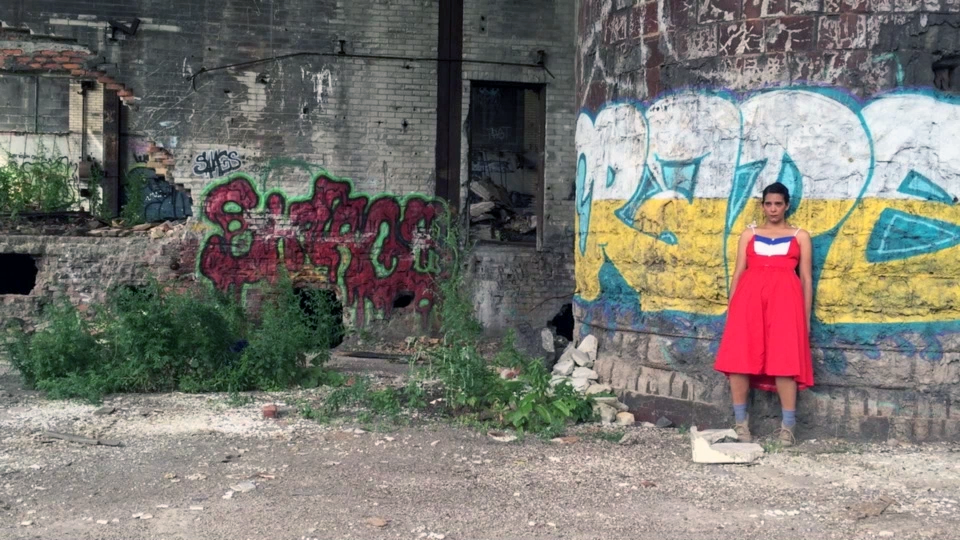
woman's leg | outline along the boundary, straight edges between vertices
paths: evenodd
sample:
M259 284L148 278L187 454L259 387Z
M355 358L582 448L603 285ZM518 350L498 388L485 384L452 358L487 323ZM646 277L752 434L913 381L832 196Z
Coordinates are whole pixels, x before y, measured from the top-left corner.
M793 431L796 424L795 413L796 409L797 387L795 379L791 377L777 377L776 380L777 391L780 398L782 411L782 424L779 437L779 442L785 446L790 446L794 444L795 440Z
M797 385L795 379L792 377L776 377L776 385L781 404L783 410L795 411L796 407L797 391Z
M747 413L747 400L749 395L750 385L750 379L749 375L737 374L730 374L729 377L732 399L734 407L735 419L735 430L740 441L747 442L753 441L749 429L749 417Z
M748 399L750 387L750 379L749 375L739 374L729 374L729 379L733 404L735 405L746 405Z

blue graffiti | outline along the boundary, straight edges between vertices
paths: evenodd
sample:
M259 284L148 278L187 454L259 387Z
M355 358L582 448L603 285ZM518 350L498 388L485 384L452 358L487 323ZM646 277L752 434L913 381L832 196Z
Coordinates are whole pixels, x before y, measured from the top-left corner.
M897 210L888 208L883 210L869 237L866 253L867 260L873 263L894 261L932 253L960 245L960 227L952 223L910 214Z
M579 248L582 256L586 251L587 237L590 221L592 198L592 183L589 187L586 184L587 168L585 155L580 155L578 162L576 185L576 210L579 216Z
M914 170L911 170L904 179L898 189L899 192L933 201L951 205L957 201L949 195L943 188L930 180L930 179Z

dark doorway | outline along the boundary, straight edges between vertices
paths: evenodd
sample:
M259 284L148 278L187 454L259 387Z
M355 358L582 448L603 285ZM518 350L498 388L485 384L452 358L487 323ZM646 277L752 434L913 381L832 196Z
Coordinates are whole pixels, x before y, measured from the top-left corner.
M565 304L557 314L548 322L548 326L554 328L556 334L563 337L572 342L573 341L574 319L572 312L572 304Z
M331 333L330 347L336 347L343 342L345 332L343 324L343 306L335 292L327 289L296 288L295 292L299 300L300 311L311 321L311 328L319 329L325 314L316 312L318 307L327 310L332 324L323 326L329 326Z
M545 89L543 85L474 81L471 85L469 126L470 191L468 201L471 225L471 238L478 240L526 243L536 243L543 219L542 208L545 117Z
M3 253L0 256L0 269L2 269L2 277L0 277L0 294L29 295L35 286L38 272L35 258L29 254Z

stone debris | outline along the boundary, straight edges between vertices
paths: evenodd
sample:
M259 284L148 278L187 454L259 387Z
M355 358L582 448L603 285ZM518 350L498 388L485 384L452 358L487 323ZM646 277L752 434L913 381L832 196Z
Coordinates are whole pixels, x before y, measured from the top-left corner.
M278 415L278 408L276 404L268 404L262 407L262 413L264 418L276 418Z
M203 511L205 507L201 506L190 506L189 509L191 511Z
M592 364L597 360L598 346L598 341L596 337L592 335L587 335L577 347L579 351L585 353L587 356L591 365L587 367L592 367Z
M518 438L514 435L499 431L489 431L488 436L492 439L499 442L506 443L515 441Z
M227 491L222 497L222 499L226 499L227 500L232 499L233 495L234 495L234 491L230 490L232 491Z
M229 487L235 492L243 493L247 493L256 489L256 485L252 482L246 481L248 482L243 482L233 486Z
M592 369L584 367L578 367L573 371L572 378L582 378L594 381L600 377L597 372Z
M381 517L373 517L365 519L366 523L374 527L381 528L386 527L390 521L386 519Z
M586 393L587 395L591 395L605 393L612 393L612 389L611 385L607 384L592 384L588 389Z
M591 384L590 380L584 377L577 377L569 379L569 381L571 386L576 390L581 393L585 393Z
M750 463L761 457L764 453L763 447L756 443L720 442L729 439L737 440L736 432L731 429L710 429L699 432L695 425L690 432L690 437L692 449L692 458L695 463L717 464L726 463Z
M100 525L106 525L110 522L107 520L97 520L96 523Z
M633 426L635 423L635 417L632 413L626 412L620 412L616 414L616 424L623 426Z
M553 369L553 374L556 375L566 377L570 376L573 372L576 366L573 358L564 356L556 364Z
M615 397L594 397L594 402L598 404L602 404L610 406L616 409L620 412L626 412L629 410L628 406L622 403Z
M878 500L856 504L850 508L850 514L853 519L860 520L872 517L877 517L884 513L890 506L897 501L887 496L881 496Z
M613 424L617 419L618 410L608 405L602 404L598 404L595 409L600 417L602 422L606 424Z
M674 423L666 417L661 416L656 422L655 426L659 428L666 428L673 427Z
M599 378L598 373L592 369L595 359L590 357L590 351L595 352L595 338L591 340L586 339L581 344L587 351L582 350L571 343L566 348L554 367L552 372L551 387L566 381L576 390L581 393L587 393L591 387L597 385Z
M550 328L543 328L541 331L541 337L540 350L543 361L544 367L549 370L553 368L557 360L556 349L556 338L553 332Z
M595 362L584 352L577 349L571 349L571 356L578 367L579 366L586 368L592 368Z

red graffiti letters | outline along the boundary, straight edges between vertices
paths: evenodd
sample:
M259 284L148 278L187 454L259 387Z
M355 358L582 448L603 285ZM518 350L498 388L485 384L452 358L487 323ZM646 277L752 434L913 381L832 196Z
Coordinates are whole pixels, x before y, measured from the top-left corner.
M416 195L400 198L385 195L373 197L354 193L351 182L321 174L315 176L312 197L287 201L284 195L270 191L261 207L261 197L248 176L238 174L209 190L203 205L203 216L219 230L207 239L200 256L199 271L220 289L225 290L262 281L276 281L282 267L293 276L318 276L339 288L344 305L355 310L357 323L363 325L365 309L371 306L384 315L389 315L396 300L402 296L411 297L417 311L426 316L434 304L433 280L439 269L439 255L430 233L435 222L446 208L440 200Z

